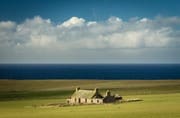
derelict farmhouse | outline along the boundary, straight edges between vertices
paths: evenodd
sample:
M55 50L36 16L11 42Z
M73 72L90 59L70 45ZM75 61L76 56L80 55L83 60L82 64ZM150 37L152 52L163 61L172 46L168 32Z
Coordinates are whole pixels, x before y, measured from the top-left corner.
M108 90L107 90L105 95L104 96L100 94L98 89L96 88L93 90L81 90L80 88L76 88L75 92L73 93L71 97L67 99L67 103L70 104L97 104L108 103L112 103L122 99L122 97L118 95L111 95L111 92Z

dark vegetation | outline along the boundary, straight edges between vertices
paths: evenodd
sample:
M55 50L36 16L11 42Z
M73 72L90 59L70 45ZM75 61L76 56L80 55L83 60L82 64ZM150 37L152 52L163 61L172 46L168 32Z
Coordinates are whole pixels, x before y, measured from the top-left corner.
M64 81L58 80L54 80L38 81L40 80L25 81L17 80L19 81L9 80L0 80L0 101L18 100L27 99L49 99L54 98L61 99L65 99L71 95L74 91L75 87L79 86L86 89L93 89L97 86L99 88L101 93L105 94L105 90L109 89L114 93L118 93L118 94L123 96L130 95L139 95L158 94L179 93L180 93L180 80L158 80L160 81L152 80L132 80L114 81L108 80L110 81L86 80L88 81L84 80L83 81L79 80L72 80L74 81L66 80L62 80Z

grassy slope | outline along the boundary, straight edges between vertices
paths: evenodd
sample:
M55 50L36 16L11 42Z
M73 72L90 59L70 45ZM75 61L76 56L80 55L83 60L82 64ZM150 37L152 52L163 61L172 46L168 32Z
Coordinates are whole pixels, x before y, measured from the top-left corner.
M60 101L56 99L46 100L29 100L5 102L0 102L1 107L0 108L0 117L3 118L50 118L48 117L55 118L85 118L83 117L90 118L94 117L97 118L112 118L116 117L133 118L179 118L180 116L179 108L180 104L179 100L180 98L180 94L161 94L157 95L145 95L133 96L134 97L139 97L144 99L144 101L140 102L129 103L117 104L95 105L75 106L70 107L48 108L35 108L30 106L34 104L39 104L55 102L59 102ZM132 96L126 96L126 98L131 98Z
M81 81L75 80L72 82L68 80L66 81L18 81L4 80L0 82L0 118L50 118L68 118L72 117L83 118L83 117L90 118L94 117L97 118L109 118L113 117L136 118L180 118L180 113L179 111L180 107L180 80L170 81L172 80L160 81L90 81ZM32 105L39 105L51 103L55 103L64 102L65 98L71 94L73 90L76 86L80 86L83 88L91 88L98 87L103 89L102 92L107 88L111 89L114 93L120 93L127 98L132 98L136 97L141 98L145 101L139 102L118 104L93 105L77 106L68 107L50 108L38 108L32 107Z
M71 95L76 87L79 86L82 88L88 89L92 89L97 87L100 88L101 92L103 93L107 90L105 89L110 89L113 93L117 93L123 96L126 95L142 95L149 94L176 93L180 93L180 80L173 80L175 81L169 80L163 80L165 81L159 80L154 81L148 80L136 80L132 81L128 80L118 81L96 80L71 80L73 81L67 80L52 80L54 81L46 80L41 81L35 80L37 81L31 80L1 80L0 83L0 100L13 100L24 99L51 98L66 98Z

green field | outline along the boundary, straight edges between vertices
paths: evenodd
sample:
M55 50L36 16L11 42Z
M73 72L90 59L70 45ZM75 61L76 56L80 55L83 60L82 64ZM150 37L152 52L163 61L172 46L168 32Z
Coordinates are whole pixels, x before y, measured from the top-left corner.
M91 117L100 118L110 118L114 117L133 118L180 118L180 80L122 80L117 81L97 80L48 80L0 80L0 118L85 118L93 118ZM110 89L113 93L117 93L123 96L124 99L131 98L139 98L144 100L137 102L121 103L96 105L67 106L63 107L40 107L40 106L49 104L54 103L64 103L66 98L71 95L76 87L80 87L84 89L93 89L96 87L98 87L102 93L105 93L106 89Z

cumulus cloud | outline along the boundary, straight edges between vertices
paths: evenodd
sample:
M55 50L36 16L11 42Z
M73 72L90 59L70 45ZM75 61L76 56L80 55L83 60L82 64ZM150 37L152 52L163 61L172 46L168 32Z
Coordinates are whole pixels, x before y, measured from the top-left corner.
M138 19L132 22L123 21L123 20L117 17L111 17L106 21L102 22L90 21L86 22L84 18L73 17L66 21L61 24L53 25L50 19L43 19L38 16L32 19L28 19L24 22L16 25L16 23L9 21L5 22L5 21L0 22L1 32L1 39L9 38L5 42L15 42L20 45L25 46L31 45L32 46L42 46L51 47L49 44L53 43L60 47L65 48L125 48L160 47L167 47L172 46L173 42L177 43L175 37L171 36L175 32L172 26L157 26L157 21L158 23L160 18L152 20L146 18ZM165 22L169 21L170 25L173 21L178 24L177 18L168 18L161 21ZM168 25L168 23L165 24Z
M85 19L76 17L73 17L68 20L64 22L60 25L57 26L60 27L65 27L69 28L74 27L79 27L83 25L85 21Z
M60 55L57 57L67 57L68 54L72 58L76 57L76 55L84 56L88 56L87 52L92 52L92 50L96 50L96 52L93 52L94 56L99 56L98 50L111 50L111 54L110 52L109 55L113 56L117 55L119 49L122 57L123 54L122 49L125 52L130 49L147 49L170 48L180 48L180 43L179 39L180 33L180 17L162 17L158 16L153 19L143 18L132 18L128 21L124 21L120 18L116 17L111 17L104 21L87 21L83 18L73 17L68 20L58 24L53 23L50 19L44 19L39 16L37 16L32 19L27 19L23 22L19 24L12 21L0 21L0 53L1 57L6 57L10 58L16 56L24 57L28 55L32 57L39 57L36 55L46 55L44 56Z
M15 25L16 26L15 22L7 21L1 21L0 24L1 30L6 29L14 29Z

